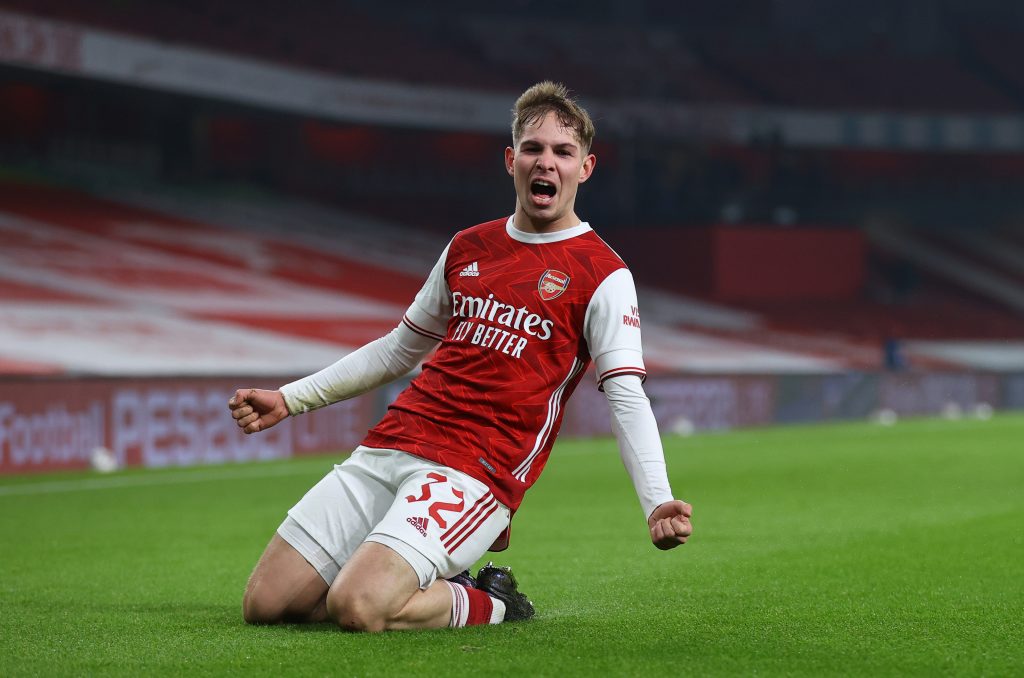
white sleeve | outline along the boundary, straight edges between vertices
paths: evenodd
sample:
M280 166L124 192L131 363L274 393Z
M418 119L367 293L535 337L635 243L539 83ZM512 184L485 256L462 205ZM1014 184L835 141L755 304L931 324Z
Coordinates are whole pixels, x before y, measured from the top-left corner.
M280 387L290 414L299 414L359 395L394 380L412 370L444 338L451 311L450 295L444 273L448 250L447 246L404 316L401 324L388 334L345 356L333 364L314 374Z
M451 295L445 274L446 261L451 243L445 248L428 277L404 316L403 322L410 330L439 342L444 339L452 312Z
M647 378L643 360L641 344L640 319L634 282L628 269L622 267L605 278L595 291L587 308L584 324L584 331L590 354L595 363L599 388L608 377L630 374L639 376L641 380Z
M613 432L617 440L622 460L632 481L646 520L660 504L674 499L667 476L662 445L655 418L639 377L635 375L623 375L609 378L604 381L604 391L611 407Z

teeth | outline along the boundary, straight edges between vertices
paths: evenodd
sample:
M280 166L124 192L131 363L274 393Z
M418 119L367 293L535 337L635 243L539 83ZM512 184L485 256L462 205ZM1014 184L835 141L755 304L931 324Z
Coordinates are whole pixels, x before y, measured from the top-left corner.
M535 183L542 186L548 186L553 187L553 184L544 180L535 180L534 184Z

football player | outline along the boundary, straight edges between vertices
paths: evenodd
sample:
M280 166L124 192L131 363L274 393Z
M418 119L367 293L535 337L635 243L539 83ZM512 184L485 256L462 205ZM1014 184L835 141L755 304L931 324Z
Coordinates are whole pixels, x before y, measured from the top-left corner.
M228 403L233 417L246 434L262 431L285 419L361 394L404 375L434 353L352 455L313 487L288 513L257 564L244 594L244 618L251 623L333 620L345 629L371 631L470 625L530 619L535 611L508 568L485 566L474 579L466 570L487 551L507 546L511 519L546 464L568 400L590 364L611 406L613 432L636 491L655 547L668 550L685 543L691 534L691 505L674 498L669 486L658 428L641 384L646 375L641 348L640 319L633 280L627 266L575 211L578 186L589 179L596 166L591 118L558 83L542 82L524 92L513 108L512 145L504 150L504 164L516 191L514 214L459 231L446 247L396 329L319 372L274 390L239 389Z

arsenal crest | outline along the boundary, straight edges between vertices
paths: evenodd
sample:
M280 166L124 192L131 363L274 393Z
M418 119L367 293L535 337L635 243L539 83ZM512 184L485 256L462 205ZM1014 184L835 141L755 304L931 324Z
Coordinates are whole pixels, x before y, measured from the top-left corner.
M568 275L560 271L552 269L548 269L541 276L538 283L538 291L542 300L547 301L553 300L562 294L568 287L570 280Z

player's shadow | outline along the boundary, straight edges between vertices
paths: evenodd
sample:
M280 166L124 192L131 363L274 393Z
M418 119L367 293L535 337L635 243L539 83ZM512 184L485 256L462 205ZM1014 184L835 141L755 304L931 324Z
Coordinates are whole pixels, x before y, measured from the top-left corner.
M342 630L338 625L332 622L319 622L315 623L305 623L283 624L280 628L299 633L329 633L333 634L346 633L346 631Z
M275 628L287 632L307 634L327 634L349 636L391 636L395 634L414 633L418 635L431 634L450 635L452 629L448 628L398 631L389 631L382 634L370 634L348 631L331 622L282 624L263 628Z
M334 634L353 635L332 622L302 623L289 623L266 625L249 625L243 619L241 605L196 602L188 601L165 601L158 603L100 602L87 606L94 611L115 614L121 617L158 617L162 619L179 618L187 618L191 624L196 626L217 627L232 626L254 629L276 629L283 632L318 634Z

